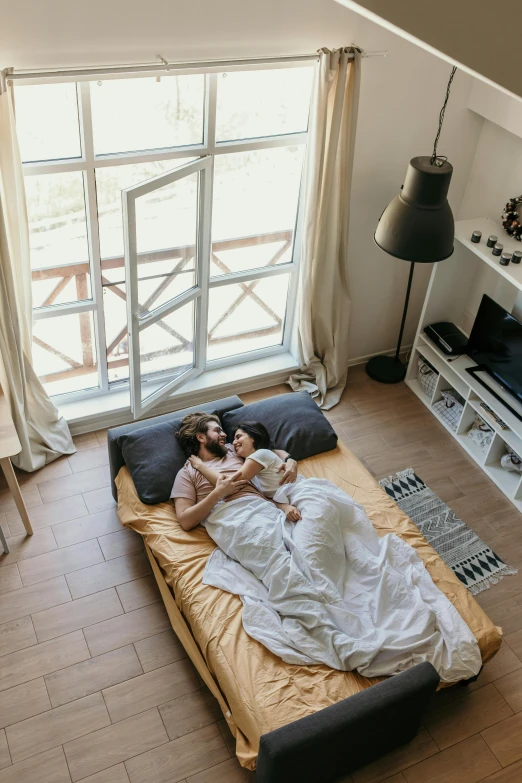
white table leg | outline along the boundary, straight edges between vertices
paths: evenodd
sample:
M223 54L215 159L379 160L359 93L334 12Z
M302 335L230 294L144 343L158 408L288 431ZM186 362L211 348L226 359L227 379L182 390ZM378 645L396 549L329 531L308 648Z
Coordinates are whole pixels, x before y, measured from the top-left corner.
M0 459L0 465L3 471L10 490L12 494L18 511L22 519L26 531L28 535L32 535L33 531L26 507L20 489L18 482L11 463L10 458L7 457Z

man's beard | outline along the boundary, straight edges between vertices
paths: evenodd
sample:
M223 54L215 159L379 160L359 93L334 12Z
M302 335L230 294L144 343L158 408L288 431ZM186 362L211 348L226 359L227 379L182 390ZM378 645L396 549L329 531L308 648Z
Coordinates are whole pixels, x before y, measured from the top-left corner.
M207 440L205 445L208 451L212 454L219 458L223 458L227 455L227 451L225 445L223 445L218 441L211 440Z

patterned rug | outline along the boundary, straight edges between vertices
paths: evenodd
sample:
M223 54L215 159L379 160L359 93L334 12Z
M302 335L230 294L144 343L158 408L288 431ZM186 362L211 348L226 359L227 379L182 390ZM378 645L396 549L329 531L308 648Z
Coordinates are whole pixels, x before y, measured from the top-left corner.
M409 468L379 482L386 492L413 521L427 540L473 595L480 593L500 581L504 576L518 573L517 569L508 565L489 547L414 473L413 469Z

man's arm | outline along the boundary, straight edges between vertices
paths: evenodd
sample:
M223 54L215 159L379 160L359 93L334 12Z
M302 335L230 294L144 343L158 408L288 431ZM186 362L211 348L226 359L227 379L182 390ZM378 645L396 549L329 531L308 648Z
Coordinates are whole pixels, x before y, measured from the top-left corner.
M286 462L278 468L278 472L284 471L280 484L281 485L288 483L294 483L297 478L297 461L290 457ZM274 452L284 461L286 457L289 457L289 453L283 450L274 449Z
M196 503L191 499L183 497L175 498L175 509L177 518L180 524L185 531L189 531L194 528L204 520L219 501L242 488L246 482L233 480L233 476L228 478L220 474L215 488L211 491L209 495L201 501Z

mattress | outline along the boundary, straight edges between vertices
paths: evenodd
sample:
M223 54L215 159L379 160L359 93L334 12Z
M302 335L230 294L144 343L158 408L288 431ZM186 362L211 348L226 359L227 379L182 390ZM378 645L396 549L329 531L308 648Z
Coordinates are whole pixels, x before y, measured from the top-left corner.
M242 604L239 597L202 584L202 577L206 562L215 545L202 526L186 533L177 522L172 502L149 506L140 501L127 467L122 467L116 480L119 516L123 525L143 535L175 596L176 602L189 626L209 668L230 708L236 729L236 755L243 766L254 770L261 735L329 706L378 682L361 676L356 672L341 672L322 665L296 666L284 662L246 634L241 623ZM299 462L300 472L307 477L320 477L330 480L363 505L379 535L395 533L417 550L434 582L455 606L476 637L484 663L495 655L501 645L501 630L494 625L468 591L427 542L413 523L388 496L345 444L339 441L337 449Z

